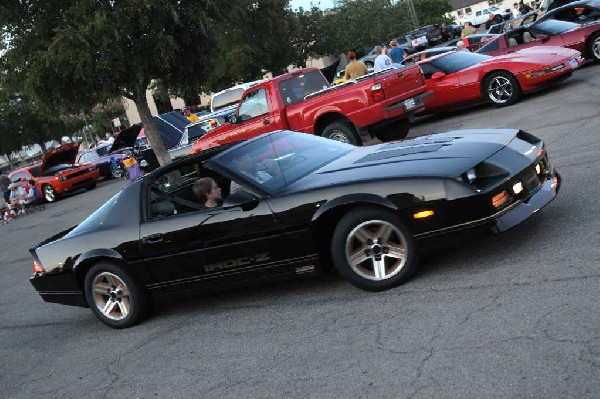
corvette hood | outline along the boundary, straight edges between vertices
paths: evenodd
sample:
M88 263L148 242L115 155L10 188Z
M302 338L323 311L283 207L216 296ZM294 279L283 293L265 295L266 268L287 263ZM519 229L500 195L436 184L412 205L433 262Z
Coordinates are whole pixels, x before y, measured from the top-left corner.
M484 61L480 64L487 64L496 65L499 61L522 62L533 63L537 64L544 63L553 63L565 58L574 57L579 53L578 51L566 48L554 46L535 46L528 48L522 49L514 53L493 57L492 59Z
M66 144L55 149L47 152L43 159L41 166L41 170L44 171L54 166L61 164L74 164L79 148L79 144L72 143L70 144Z
M502 149L517 135L518 129L473 129L471 130L461 130L429 135L407 140L365 147L359 147L342 157L316 171L304 180L303 185L311 186L337 184L341 181L351 182L376 178L421 177L444 177L455 178Z

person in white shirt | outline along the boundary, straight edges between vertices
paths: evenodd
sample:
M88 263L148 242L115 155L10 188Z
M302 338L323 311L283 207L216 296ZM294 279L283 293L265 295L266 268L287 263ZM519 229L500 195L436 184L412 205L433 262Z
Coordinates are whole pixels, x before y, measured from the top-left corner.
M382 70L388 68L392 67L392 61L390 57L383 53L382 48L382 46L375 46L374 48L374 52L377 56L374 61L374 72L377 72Z
M521 16L521 13L519 9L519 4L514 2L513 9L511 9L512 15L513 18L517 18Z

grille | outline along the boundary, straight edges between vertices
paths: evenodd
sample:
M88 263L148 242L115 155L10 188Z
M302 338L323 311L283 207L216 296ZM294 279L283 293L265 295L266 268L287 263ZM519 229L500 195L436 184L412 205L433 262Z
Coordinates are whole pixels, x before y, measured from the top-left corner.
M88 169L83 169L69 174L69 175L66 176L67 180L75 178L89 173Z

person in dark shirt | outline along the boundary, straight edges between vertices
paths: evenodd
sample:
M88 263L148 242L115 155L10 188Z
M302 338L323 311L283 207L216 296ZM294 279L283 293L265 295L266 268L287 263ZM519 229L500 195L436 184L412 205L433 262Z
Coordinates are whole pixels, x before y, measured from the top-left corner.
M197 199L207 208L212 208L217 207L222 205L221 189L217 184L213 178L208 177L204 177L199 179L194 182L192 189Z
M499 24L503 22L503 18L499 15L497 14L489 13L488 16L488 21L486 21L485 26L486 30L488 30L492 27L491 26Z

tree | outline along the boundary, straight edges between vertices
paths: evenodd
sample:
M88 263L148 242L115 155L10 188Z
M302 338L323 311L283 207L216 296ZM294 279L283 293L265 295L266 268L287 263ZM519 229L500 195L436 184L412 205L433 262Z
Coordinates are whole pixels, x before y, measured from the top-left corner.
M199 86L211 70L211 54L215 52L214 39L209 28L213 22L223 17L234 2L219 2L208 0L183 0L175 1L131 0L124 2L109 0L31 0L27 2L3 3L0 9L0 23L11 38L5 58L11 73L17 74L24 90L42 104L60 105L65 112L74 113L120 95L132 99L145 126L148 139L162 165L171 162L151 114L146 98L146 90L154 80L159 80L168 86L184 85Z
M306 11L301 8L292 16L290 42L293 52L291 62L294 65L305 68L308 57L318 57L328 54L327 37L325 29L325 19L322 11L318 8L313 6L311 9Z

